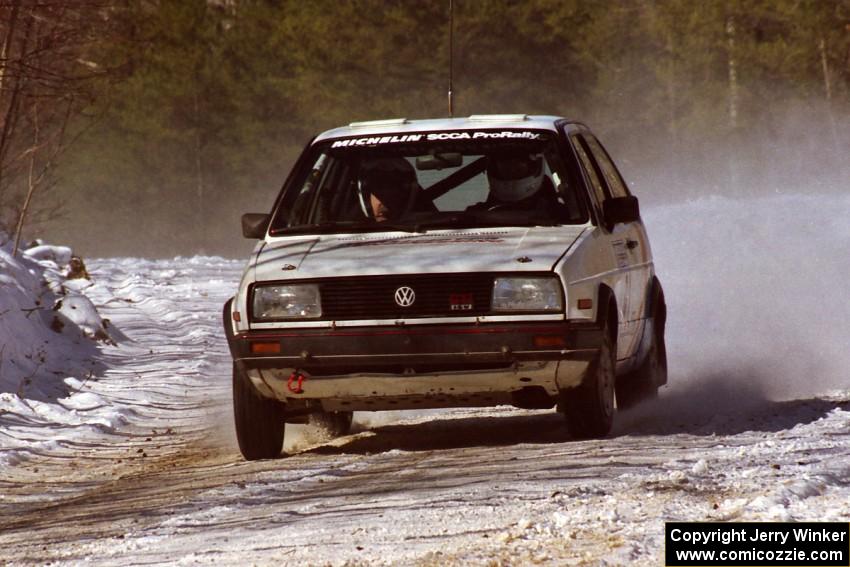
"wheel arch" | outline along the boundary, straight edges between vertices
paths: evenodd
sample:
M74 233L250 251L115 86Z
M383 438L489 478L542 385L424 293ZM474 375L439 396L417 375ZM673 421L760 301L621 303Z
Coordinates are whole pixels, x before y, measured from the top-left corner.
M604 284L600 284L598 291L598 303L599 307L597 311L596 323L601 327L606 325L611 336L612 344L616 346L619 320L616 301L616 297L612 289Z
M664 289L661 285L661 282L658 278L658 276L652 276L648 287L649 299L646 303L646 317L652 317L657 304L657 306L662 310L659 313L666 322L667 318L667 303L664 297Z
M667 311L666 301L663 288L657 276L653 276L649 288L649 298L647 302L647 306L645 316L648 319L653 317L656 321L656 331L663 338L664 330L666 325Z
M667 357L666 340L665 336L666 330L667 308L663 288L657 277L653 277L653 285L651 294L652 302L652 309L649 316L654 318L654 325L653 325L655 336L654 338L659 346L660 351L659 355L664 362L665 371L663 379L658 385L663 385L667 383Z
M232 297L226 301L223 306L222 317L222 321L231 356L235 358L236 354L233 346L234 334L232 316L232 305L235 298Z

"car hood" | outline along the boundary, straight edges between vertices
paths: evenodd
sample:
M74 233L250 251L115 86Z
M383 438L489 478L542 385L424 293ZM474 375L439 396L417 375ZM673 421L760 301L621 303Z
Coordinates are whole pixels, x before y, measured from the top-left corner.
M397 232L333 235L273 237L256 256L256 281L414 273L436 273L502 271L549 271L585 230L584 226L447 230L431 231L425 233L403 233Z

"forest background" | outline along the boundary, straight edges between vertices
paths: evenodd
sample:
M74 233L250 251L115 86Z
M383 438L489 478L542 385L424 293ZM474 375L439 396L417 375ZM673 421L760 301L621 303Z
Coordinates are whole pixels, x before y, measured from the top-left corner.
M449 60L449 0L0 0L0 234L14 235L24 212L23 239L40 237L71 244L83 256L169 256L203 253L243 256L252 244L240 237L240 213L267 211L297 155L316 132L354 121L393 117L420 118L446 116ZM488 113L558 114L586 122L599 134L644 205L702 197L846 191L850 183L850 112L850 0L454 0L454 72L455 116Z

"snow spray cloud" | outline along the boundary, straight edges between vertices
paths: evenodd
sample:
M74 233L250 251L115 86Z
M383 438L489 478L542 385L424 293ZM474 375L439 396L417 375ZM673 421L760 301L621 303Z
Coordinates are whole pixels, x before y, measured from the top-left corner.
M850 305L845 300L844 286L850 279L850 197L832 194L748 198L706 197L683 203L647 208L644 213L652 242L657 270L665 289L668 306L668 345L671 395L687 389L696 406L730 408L764 401L814 396L850 386L847 369L850 364Z

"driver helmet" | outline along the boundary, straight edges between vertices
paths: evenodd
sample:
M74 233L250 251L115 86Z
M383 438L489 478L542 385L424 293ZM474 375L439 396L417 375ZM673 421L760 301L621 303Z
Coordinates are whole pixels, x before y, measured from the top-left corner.
M487 173L491 194L498 201L509 203L521 201L534 195L542 186L544 176L543 157L541 153L534 154L499 156L490 156Z
M413 191L417 184L417 178L415 170L409 161L402 157L370 159L363 163L361 171L361 184L362 198L367 202L370 195L375 195L397 216L407 208Z

